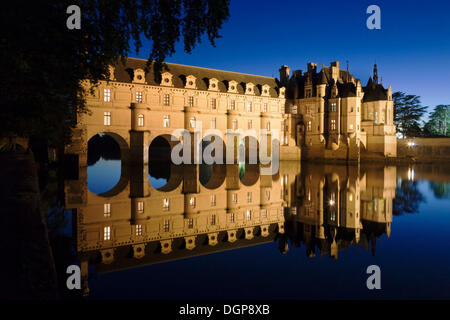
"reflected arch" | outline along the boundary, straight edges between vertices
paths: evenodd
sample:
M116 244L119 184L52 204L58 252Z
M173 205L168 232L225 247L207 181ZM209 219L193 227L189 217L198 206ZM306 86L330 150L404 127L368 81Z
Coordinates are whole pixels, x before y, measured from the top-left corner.
M207 164L200 164L199 167L199 178L201 185L210 190L216 189L223 185L226 178L227 170L226 165L216 164L209 165Z
M242 184L246 186L251 186L258 182L258 181L260 177L260 168L258 164L248 164L240 161L239 166L239 177Z

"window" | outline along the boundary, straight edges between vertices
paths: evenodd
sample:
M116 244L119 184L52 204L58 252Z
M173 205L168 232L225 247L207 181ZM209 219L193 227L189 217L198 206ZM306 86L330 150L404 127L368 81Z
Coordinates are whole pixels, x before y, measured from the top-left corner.
M350 110L350 112L353 112L353 110L354 112L353 105Z
M142 103L143 101L143 95L141 91L137 91L136 94L136 103Z
M336 213L333 209L331 212L330 210L330 220L334 222L336 219Z
M111 240L111 227L109 226L105 226L104 229L104 238L105 242L107 240Z
M246 211L246 220L249 221L251 220L252 213L250 209L249 209L247 210Z
M216 206L216 195L214 194L212 195L211 196L211 206Z
M350 124L349 127L350 130L353 130L354 127L353 124Z
M308 115L312 115L313 111L313 107L311 106L307 106L306 108L306 112Z
M374 122L376 124L378 124L378 113L379 112L375 111Z
M237 130L238 126L238 120L236 119L234 120L233 120L232 124L232 128L233 130Z
M169 232L170 228L170 224L169 220L165 219L167 220L164 220L163 225L163 231L165 232Z
M143 127L144 125L144 116L143 114L139 114L138 117L138 125L139 127Z
M312 95L311 91L312 93L312 90L310 89L306 89L305 96L306 98L310 98Z
M261 209L261 217L263 218L267 218L267 209Z
M311 131L311 130L312 125L311 127L311 121L308 121L307 124L307 131Z
M349 200L350 202L353 201L353 195L351 192L349 195Z
M269 131L270 131L270 121L267 121L266 124L266 130Z
M104 102L111 102L111 89L104 89Z
M216 216L214 213L211 217L211 225L216 225Z
M331 130L336 130L336 120L332 119L331 122Z
M144 202L142 201L138 201L137 204L137 212L139 213L143 213L144 211Z
M136 225L136 236L142 236L142 225L138 224L140 225Z
M169 115L165 115L164 118L163 122L163 126L166 128L170 127L170 117Z
M188 228L191 229L193 228L194 222L192 218L191 218L189 219L188 220Z
M164 106L169 106L170 104L170 95L168 94L164 94L164 97L163 102Z
M111 112L104 112L104 125L106 126L110 126L111 124Z
M252 129L252 120L248 120L248 129Z
M234 213L230 213L230 222L233 223L235 222L235 214Z
M235 100L231 100L230 103L230 108L231 110L235 110Z
M265 193L266 200L270 200L270 190L266 190Z
M265 103L263 105L263 112L267 112L268 110L268 105L269 104Z
M380 123L384 123L385 121L385 111L383 111L385 110L381 111L381 116Z
M247 202L250 203L252 202L252 192L248 192L247 195Z
M215 97L214 99L213 97L210 102L211 103L211 107L214 111L215 110L217 106L216 101Z
M247 102L247 112L252 112L252 102L248 101L250 102Z
M293 114L297 114L297 105L292 105L291 108L291 113Z
M107 218L111 217L111 204L109 203L105 203L104 206L104 217Z
M332 112L336 112L336 103L331 103L330 107L330 111Z
M232 196L232 202L236 204L238 201L238 197L237 193L233 193Z
M196 199L195 197L191 197L189 201L190 206L191 208L195 208L196 206Z
M163 201L163 209L166 211L170 210L169 209L169 200L168 198L164 198Z
M193 107L194 105L194 98L193 96L189 96L188 99L188 105L189 107Z
M192 117L190 120L190 126L191 128L195 128L195 124L196 120L195 117Z
M211 129L216 129L216 118L212 118L211 121Z

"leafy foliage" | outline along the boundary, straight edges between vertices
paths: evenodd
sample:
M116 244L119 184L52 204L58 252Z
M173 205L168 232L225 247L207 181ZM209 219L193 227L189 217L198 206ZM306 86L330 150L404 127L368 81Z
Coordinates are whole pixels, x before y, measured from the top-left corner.
M430 119L425 125L425 130L428 134L436 136L450 136L450 105L437 105L434 110L430 117Z
M420 136L422 131L420 124L420 120L423 115L426 111L426 107L421 105L420 97L415 95L408 95L402 92L393 92L394 110L394 122L397 127L397 131L402 134L403 137L409 137Z
M108 76L108 66L117 62L117 57L126 57L133 46L137 53L142 47L142 38L150 41L149 63L154 60L159 67L166 57L174 53L176 41L183 41L185 51L190 53L205 33L212 45L219 36L220 28L229 15L229 0L81 0L77 1L61 0L29 1L17 0L3 4L0 13L1 28L0 35L0 91L1 98L0 115L1 124L0 137L15 135L24 136L40 135L53 140L53 145L58 144L68 139L71 127L75 122L77 112L86 112L84 98L86 93L80 83L82 79L89 79L94 84ZM81 10L81 30L69 30L66 25L66 21L69 16L66 12L67 6L77 4Z

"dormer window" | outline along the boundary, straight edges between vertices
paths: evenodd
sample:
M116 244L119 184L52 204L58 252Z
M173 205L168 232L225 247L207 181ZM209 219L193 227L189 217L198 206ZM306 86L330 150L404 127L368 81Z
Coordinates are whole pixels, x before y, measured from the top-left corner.
M306 88L305 94L305 98L309 98L312 97L312 89L308 88L307 90Z
M196 85L196 77L192 76L194 75L189 75L186 77L186 81L185 88L195 89L197 88Z
M107 79L114 81L112 80L116 80L115 79L114 73L115 69L114 67L110 65L108 68L109 76L109 78Z
M285 87L281 87L279 90L279 98L285 98L285 89L286 91Z
M228 87L228 92L233 93L237 93L237 87L238 83L236 81L232 80L230 82L229 80Z
M261 95L264 96L270 96L270 86L265 84L265 85L262 86L262 90Z
M163 86L173 86L172 80L173 76L172 74L168 72L163 72L161 76L162 76L160 85Z
M133 82L136 83L145 83L145 74L144 70L139 68L134 70L134 77Z
M136 94L136 103L142 103L143 101L143 95L142 91L137 91Z
M246 85L246 89L245 94L254 94L254 84L252 83L247 83Z
M216 78L213 78L209 79L209 85L208 90L214 91L218 91L218 80Z

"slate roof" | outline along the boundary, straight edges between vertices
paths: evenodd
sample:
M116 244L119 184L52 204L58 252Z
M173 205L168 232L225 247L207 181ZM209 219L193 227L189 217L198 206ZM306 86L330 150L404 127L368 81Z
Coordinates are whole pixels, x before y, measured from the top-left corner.
M218 86L219 92L228 92L227 88L229 81L233 80L237 82L237 92L244 95L245 89L245 84L250 82L254 84L254 95L260 97L263 85L268 85L270 97L278 98L279 86L276 78L227 71L169 63L165 63L167 69L163 68L162 72L168 72L173 75L172 82L175 88L185 88L186 77L190 75L196 77L196 85L198 90L207 90L209 85L209 79L215 78L219 81ZM116 63L114 74L116 80L120 82L126 82L131 83L133 78L133 70L139 68L145 70L147 59L127 58L125 66L120 62ZM160 82L158 79L160 73L155 76L152 64L146 74L145 79L147 84L159 86Z
M380 84L373 82L372 77L370 77L367 84L363 89L364 93L363 102L377 101L382 100L388 100L387 94L387 90Z

